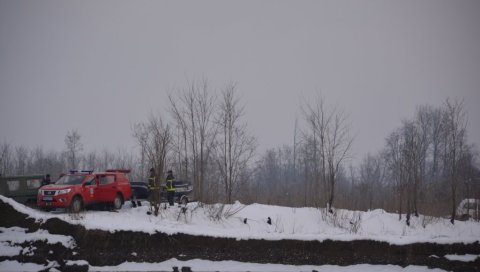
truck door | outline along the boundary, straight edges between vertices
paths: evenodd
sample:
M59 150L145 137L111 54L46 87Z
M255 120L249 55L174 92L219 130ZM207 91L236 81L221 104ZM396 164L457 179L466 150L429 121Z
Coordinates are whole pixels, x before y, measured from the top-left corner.
M115 175L113 174L103 174L97 176L99 183L97 189L98 195L97 193L98 199L98 201L103 202L113 202L114 199L117 191L117 184L115 181Z
M83 191L82 196L83 194L83 199L89 204L97 201L96 198L98 193L97 189L98 187L98 183L97 179L93 176L89 177L88 177L84 183Z

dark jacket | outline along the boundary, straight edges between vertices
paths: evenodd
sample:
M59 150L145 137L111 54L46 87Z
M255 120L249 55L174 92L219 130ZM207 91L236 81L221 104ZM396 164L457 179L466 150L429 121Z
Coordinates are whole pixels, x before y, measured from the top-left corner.
M158 189L156 181L156 178L154 174L155 173L151 173L148 179L148 186L150 190L154 189Z
M175 191L174 180L175 179L172 173L170 173L167 175L166 182L166 190L169 191Z

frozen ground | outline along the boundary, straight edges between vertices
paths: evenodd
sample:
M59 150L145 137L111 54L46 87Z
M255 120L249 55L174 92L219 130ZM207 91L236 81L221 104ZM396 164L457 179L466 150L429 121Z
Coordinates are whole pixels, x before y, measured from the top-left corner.
M37 220L45 220L52 217L56 217L73 224L80 224L89 229L100 229L113 232L119 230L129 230L150 233L161 232L169 234L183 233L193 235L200 235L241 239L259 239L274 240L289 239L322 241L327 239L346 241L361 239L366 239L386 242L399 245L423 242L446 243L472 243L480 240L480 223L472 221L456 221L453 226L448 219L425 216L412 217L410 226L405 225L405 215L400 222L397 214L388 213L382 210L375 210L367 212L360 212L344 210L336 210L333 215L317 208L295 208L255 204L245 205L238 203L231 205L198 205L198 203L188 203L184 214L178 205L172 208L162 209L157 217L145 214L149 209L147 201L141 207L131 208L130 203L126 203L119 212L99 211L88 211L75 215L64 213L52 213L36 210L17 203L11 199L0 196L1 200L8 203L20 212L24 213ZM270 217L271 224L267 224Z
M191 202L185 209L177 206L161 210L159 216L147 215L148 205L145 201L142 207L132 208L128 202L119 212L99 211L87 211L77 214L44 212L24 206L8 198L0 196L0 200L9 204L19 211L38 221L44 221L49 218L56 217L73 224L80 224L90 229L100 229L113 232L119 230L129 230L149 233L162 232L169 234L182 233L193 235L201 235L242 239L263 239L274 240L289 239L321 241L325 239L347 241L359 239L377 240L400 245L421 242L450 243L472 243L480 240L480 223L471 221L463 222L457 221L454 226L446 219L422 216L412 218L412 224L408 227L403 220L399 222L398 215L378 210L367 212L358 212L338 210L332 215L316 208L293 208L255 204L245 205L238 203L231 205L200 205ZM329 265L319 266L293 266L289 265L244 263L231 261L215 262L197 259L186 261L172 259L159 263L125 263L112 267L95 267L82 260L84 265L89 265L89 271L172 271L173 266L181 267L186 266L191 267L193 271L364 271L443 271L438 269L416 266L371 265L365 264L342 267ZM0 257L14 256L31 254L35 248L18 246L24 241L44 240L53 244L58 242L67 248L75 248L75 241L70 236L54 235L42 230L30 233L25 229L17 227L0 228ZM52 267L49 271L55 271L58 266L57 262L51 262L46 266L30 263L18 263L17 261L5 260L0 263L0 271L37 271ZM444 257L464 262L474 262L480 255L449 255Z

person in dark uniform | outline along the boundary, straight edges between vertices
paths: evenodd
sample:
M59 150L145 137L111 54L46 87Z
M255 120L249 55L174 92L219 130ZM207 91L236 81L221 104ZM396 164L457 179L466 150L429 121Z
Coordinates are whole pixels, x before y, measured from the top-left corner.
M168 173L166 180L166 184L167 198L168 201L170 206L173 206L174 204L174 197L175 193L174 178L173 173L170 169L167 173Z
M51 179L50 174L46 174L45 178L42 180L42 186L45 185L51 184Z

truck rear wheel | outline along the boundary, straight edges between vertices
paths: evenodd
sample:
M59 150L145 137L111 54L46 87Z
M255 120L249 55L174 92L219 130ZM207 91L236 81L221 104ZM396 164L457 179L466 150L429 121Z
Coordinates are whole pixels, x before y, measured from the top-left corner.
M117 194L113 202L113 209L116 210L120 209L122 207L123 203L123 199L121 195L122 194L117 193Z

